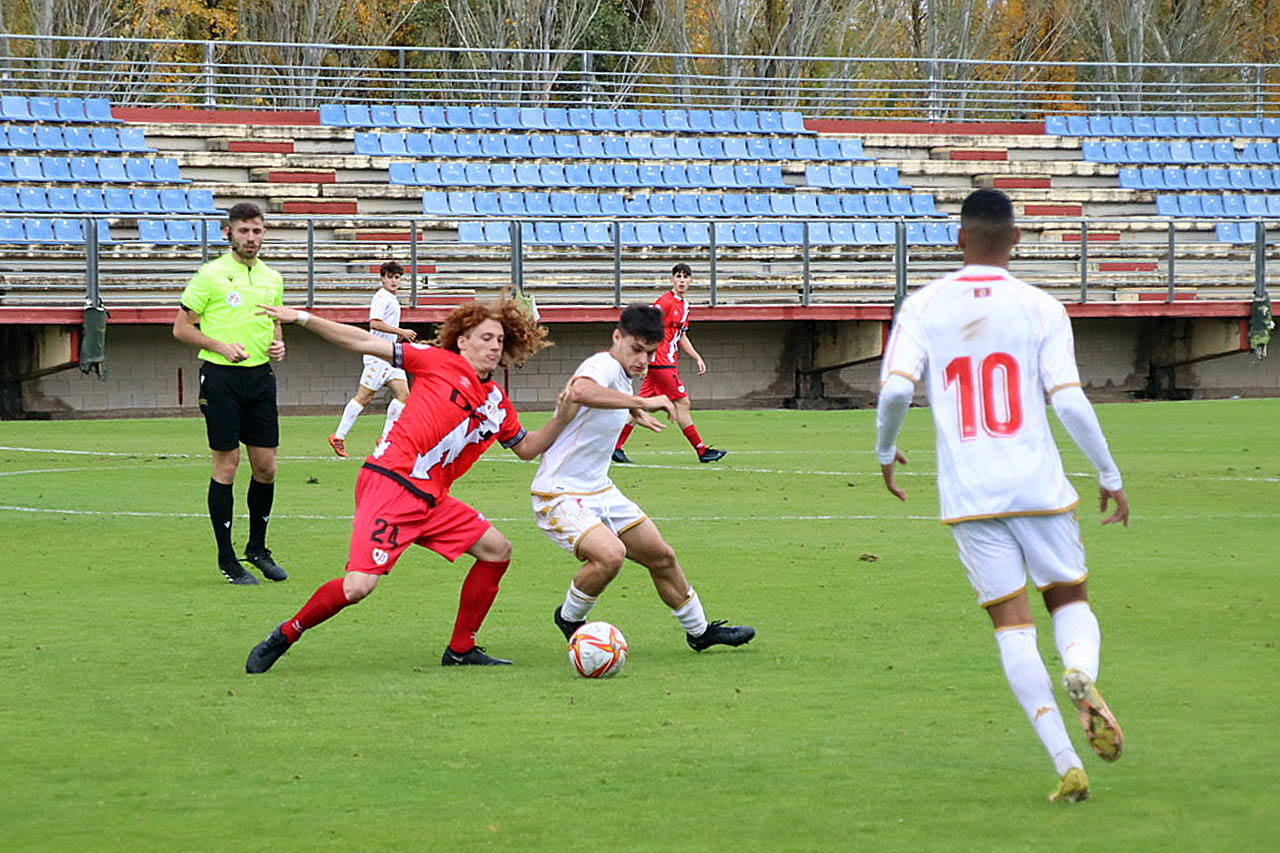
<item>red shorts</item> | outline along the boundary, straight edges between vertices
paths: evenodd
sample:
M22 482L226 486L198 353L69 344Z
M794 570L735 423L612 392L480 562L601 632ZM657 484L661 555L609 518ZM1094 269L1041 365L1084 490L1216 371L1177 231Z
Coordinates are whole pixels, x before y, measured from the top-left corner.
M684 398L688 396L678 370L675 366L650 366L643 380L640 393L640 397L650 397L664 395L673 400Z
M416 544L429 549L452 561L467 551L492 526L477 511L461 501L446 495L432 507L425 499L414 494L389 477L366 468L359 472L355 492L355 512L346 570L381 575L387 574L407 547Z

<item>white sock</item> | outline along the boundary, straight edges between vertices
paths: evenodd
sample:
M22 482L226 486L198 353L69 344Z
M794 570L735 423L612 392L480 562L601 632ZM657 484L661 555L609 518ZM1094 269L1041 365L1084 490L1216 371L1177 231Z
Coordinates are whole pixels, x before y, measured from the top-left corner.
M707 620L700 600L696 592L691 587L688 591L688 598L680 607L672 610L673 614L687 634L696 637L701 636L707 630Z
M1006 677L1015 696L1053 762L1059 777L1072 767L1082 767L1082 763L1072 746L1054 697L1049 676L1037 649L1035 627L998 630L995 635Z
M1078 669L1096 682L1098 676L1100 653L1100 630L1098 621L1087 602L1081 601L1063 606L1055 610L1052 615L1056 646L1065 669Z
M590 596L584 593L571 583L561 608L561 617L569 622L584 621L597 602L597 597Z
M346 405L343 411L338 428L335 432L335 436L344 439L354 424L364 407L353 398Z
M381 435L381 439L385 439L395 422L404 408L405 404L393 397L388 404L384 427Z

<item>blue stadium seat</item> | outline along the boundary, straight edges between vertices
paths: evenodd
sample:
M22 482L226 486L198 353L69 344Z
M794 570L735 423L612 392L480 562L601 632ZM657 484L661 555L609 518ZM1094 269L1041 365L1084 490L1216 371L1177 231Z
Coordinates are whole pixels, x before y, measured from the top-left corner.
M493 158L504 158L509 157L506 143L507 139L506 135L499 133L487 133L482 135L480 139L481 147L481 152L483 156Z
M1142 188L1147 189L1167 189L1164 179L1163 170L1157 167L1144 167L1139 170L1141 176Z
M607 222L592 222L590 221L586 223L586 239L589 245L612 245L614 241L613 223Z
M1229 142L1216 142L1212 144L1213 156L1213 162L1221 164L1234 164L1238 162L1237 154L1233 144Z
M48 207L52 212L61 213L74 213L79 212L75 201L74 190L70 187L49 187L47 191Z
M27 242L23 225L23 220L19 218L8 217L6 218L0 218L0 244L21 244Z
M27 125L13 125L8 129L7 138L7 148L13 151L36 152L42 150L36 139L35 126Z
M1088 117L1088 135L1096 137L1108 137L1112 135L1111 125L1109 116L1095 115Z
M1203 137L1217 137L1223 135L1220 130L1218 118L1214 116L1200 116L1195 118L1196 134Z
M1238 136L1257 138L1265 135L1262 130L1262 123L1260 118L1252 117L1240 117L1235 121L1238 121Z
M77 210L84 213L107 213L103 190L96 187L78 187L73 190Z
M498 107L493 110L493 121L491 129L499 131L512 131L521 129L519 108L515 107Z
M457 136L451 133L433 133L427 137L432 155L439 157L456 157L460 155L457 148Z
M910 196L913 215L931 217L944 216L944 214L937 210L933 194L927 193L921 194L917 193Z
M1274 117L1261 119L1260 125L1261 129L1261 135L1265 137L1274 138L1280 137L1280 118Z
M1132 118L1128 116L1113 116L1111 120L1111 127L1112 135L1122 137L1130 137L1135 135Z
M1162 137L1176 137L1184 135L1178 132L1176 117L1165 115L1158 115L1153 117L1154 135Z
M464 177L465 185L475 187L490 186L491 184L489 164L481 162L468 162L464 164Z
M496 163L490 164L490 185L498 187L513 187L518 185L514 164L508 162L503 163Z
M599 195L601 215L608 216L623 216L628 215L628 209L623 195L619 193L603 193Z
M594 129L602 131L608 131L619 130L617 112L609 108L592 108L592 118Z
M564 165L565 178L568 185L572 187L586 187L590 186L589 167L584 163L572 163Z
M182 177L180 173L180 167L176 158L166 157L152 159L154 177L157 182L168 183L191 183L190 179Z
M419 171L419 167L426 165L438 165L438 182L434 184L429 183L426 185L453 186L466 186L468 182L464 164L456 162L437 164L415 164L415 173L420 179L422 176Z
M1225 215L1225 211L1223 203L1223 197L1218 194L1204 195L1201 200L1202 211L1206 217L1220 217Z
M78 219L56 218L52 222L54 242L66 244L81 244L85 242L84 220Z
M651 136L632 136L627 139L629 156L638 159L651 159L653 156L652 145L653 141Z
M631 198L626 200L625 206L627 215L634 216L651 216L652 212L649 205L649 194L635 194Z
M77 97L58 97L56 101L57 117L59 121L66 122L84 123L88 121L85 110L85 103L83 98Z
M747 213L753 216L772 215L773 211L771 201L771 195L767 193L748 193L746 196Z
M803 160L813 160L820 159L818 151L817 141L816 137L803 136L797 137L793 140L794 155L796 159Z
M495 109L489 106L473 105L471 109L471 127L480 130L495 130L499 127L497 121Z
M1209 189L1208 171L1204 169L1194 168L1183 169L1186 181L1186 185L1188 189Z
M735 176L735 167L727 164L719 164L711 166L711 186L718 188L731 188L739 186ZM749 185L754 186L754 183Z
M1228 170L1221 168L1211 168L1206 170L1209 188L1212 189L1222 190L1230 188L1231 184Z
M1051 115L1045 117L1045 133L1051 135L1070 135L1066 116Z
M568 123L570 128L576 130L588 131L595 130L596 128L592 119L592 110L589 108L570 108L568 111Z
M666 129L678 132L686 132L690 130L690 126L688 112L683 109L666 109L663 113L664 122Z
M1250 170L1245 168L1233 168L1228 170L1228 180L1230 188L1240 190L1248 190L1253 189L1253 182Z
M568 221L560 223L560 232L561 244L566 245L579 246L588 245L589 241L586 232L585 224L578 221Z
M689 130L693 132L708 133L714 130L712 122L711 110L693 109L688 111Z
M639 170L637 164L627 163L622 163L614 165L614 172L616 185L622 187L635 187L639 185Z
M566 131L571 129L568 116L568 112L566 108L554 107L548 107L543 110L543 118L547 128L551 130L559 130Z
M1177 197L1177 207L1179 216L1190 217L1199 217L1203 216L1202 197L1194 194L1182 194Z
M15 155L8 157L0 156L0 180L34 181L38 182L44 179L41 171L39 157L28 155ZM3 166L9 167L5 170Z
M702 156L698 138L688 135L684 135L675 138L676 153L676 157L683 160L700 159Z
M842 209L845 216L862 217L868 215L865 204L865 196L858 194L848 194L841 197Z
M874 159L864 152L862 139L858 138L849 138L848 137L840 139L841 152L843 159L852 160L870 160Z
M1164 188L1172 190L1181 190L1187 188L1185 170L1178 167L1165 167L1162 171L1164 180L1163 179Z
M746 195L738 193L727 193L722 196L722 203L724 215L729 216L745 216L749 215Z
M0 98L0 120L11 121L30 121L31 117L28 105L28 100L25 96L5 95Z
M1232 116L1224 116L1218 118L1218 135L1225 137L1239 137L1247 134L1242 133L1241 120Z
M871 166L854 166L851 171L852 183L854 188L863 189L874 189L878 188L875 172L875 168Z
M350 127L365 128L375 127L371 118L369 106L362 104L348 104L344 106L346 126Z
M380 134L373 132L356 132L354 136L354 153L358 155L367 156L380 156L382 152L379 138Z
M762 169L767 167L759 167L747 164L732 167L736 186L743 187L760 187L770 185L762 175Z
M94 150L92 139L91 129L86 126L65 125L61 130L66 151L77 152L90 152Z
M139 220L137 224L139 241L144 243L159 244L169 243L163 220Z
M739 110L734 112L735 125L739 132L750 133L756 133L761 132L759 120L759 113L754 110Z
M1244 197L1240 195L1232 194L1224 194L1222 197L1223 211L1223 215L1230 217L1244 217L1246 213Z
M53 122L58 121L56 103L53 98L34 96L28 98L28 107L32 120L43 122Z
M669 193L654 193L650 195L649 204L651 212L655 216L675 216L674 201L674 195Z
M616 185L613 165L606 163L591 163L588 168L588 186L599 187L612 187Z
M394 120L396 126L412 129L420 129L427 126L422 119L419 106L410 104L396 104L394 108Z
M428 191L423 193L422 200L422 212L427 215L444 216L449 216L452 212L449 207L447 193L440 191Z
M1173 157L1170 143L1165 141L1149 140L1145 142L1147 153L1148 162L1155 164L1166 164L1175 162Z
M508 222L489 221L484 223L484 237L486 243L495 244L510 244L512 224ZM522 223L522 236L528 229L528 223Z
M747 148L746 156L751 159L760 160L770 160L777 159L774 154L769 138L765 137L752 137L745 140L746 150Z
M40 156L40 167L45 181L72 181L69 159L65 157Z
M765 187L771 187L782 188L788 186L783 178L781 166L767 164L759 166L759 185Z
M430 135L423 133L405 133L405 143L408 156L419 158L423 158L432 156L431 138Z
M1131 167L1127 167L1119 169L1118 178L1120 188L1134 189L1142 189L1142 179L1139 169Z
M1105 163L1110 162L1108 149L1104 143L1098 141L1086 140L1082 142L1081 152L1082 160L1089 162L1094 162Z
M710 223L703 221L693 221L684 223L685 235L685 245L696 246L704 246L709 244L710 238Z
M630 157L627 138L619 136L607 136L602 139L605 156L611 159L626 159Z
M1257 146L1254 142L1244 143L1244 146L1236 152L1238 163L1251 164L1261 162L1258 155Z
M381 128L388 128L397 126L394 110L390 105L372 105L369 109L371 126Z
M857 184L855 177L855 168L860 168L868 170L872 176L872 184L874 180L874 172L870 172L872 167L852 167L845 165L837 165L830 167L828 186L840 189L853 189Z
M652 144L652 150L654 158L663 159L674 159L679 157L674 137L666 136L653 137Z
M1215 226L1215 236L1218 241L1233 244L1238 244L1246 242L1241 236L1238 224L1233 222L1219 223Z
M491 191L481 191L474 194L473 201L475 208L477 214L483 216L495 216L499 214L499 208L498 193Z
M710 232L714 237L717 246L731 246L738 245L735 233L735 227L734 223L726 222L716 222L712 224Z
M827 222L817 221L808 224L808 238L811 246L818 246L833 245L833 242L830 231L830 226Z
M1192 116L1175 116L1175 122L1176 134L1180 136L1192 137L1197 135L1198 131L1196 118Z
M655 109L644 109L640 110L641 126L642 129L653 132L662 132L668 129L665 124L664 111Z
M61 127L50 125L36 125L34 129L34 140L35 150L61 152L69 150L64 140ZM10 142L9 148L17 148ZM15 126L16 129L23 126Z
M118 213L135 213L133 205L132 196L128 188L121 187L108 187L103 190L104 202L107 212Z
M10 186L0 186L0 212L12 213L21 211L19 200L18 189Z
M781 245L784 241L781 224L776 222L765 222L757 224L757 239L760 245Z
M587 159L603 159L605 155L602 138L594 135L583 134L576 137L578 150L582 158Z
M414 185L418 183L415 177L415 165L412 163L399 161L388 163L388 183L392 185Z
M802 216L819 216L819 211L817 199L817 195L812 193L801 193L794 194L793 199L797 215Z
M770 149L774 159L781 160L792 160L797 158L793 139L790 137L774 137L769 141Z
M784 111L780 113L781 127L783 131L798 134L813 134L817 132L808 130L804 125L803 117L801 113L796 111Z
M898 169L896 166L880 166L875 168L876 179L878 187L888 189L910 189L910 185L902 184L899 178Z
M685 229L683 223L661 223L659 226L659 238L662 245L685 245Z
M738 136L731 136L721 138L723 147L724 159L747 159L751 158L747 138Z
M1179 207L1178 196L1174 195L1161 194L1156 196L1156 209L1157 215L1164 216L1175 217L1180 215Z
M1158 162L1151 158L1146 141L1142 140L1132 140L1119 144L1123 145L1124 155L1124 162L1145 164Z
M867 215L875 217L887 217L890 213L886 194L877 193L865 194L863 198L866 207Z
M208 189L190 189L187 191L188 207L192 212L206 214L220 214L224 212L216 206L212 191Z
M325 126L344 127L348 126L346 120L345 107L340 104L321 104L319 110L319 114L320 124Z
M1270 194L1266 196L1268 215L1271 217L1280 217L1280 194Z
M39 243L52 243L57 242L53 232L52 223L50 219L25 219L24 225L27 241Z
M444 126L456 129L473 129L475 126L472 121L471 110L469 106L454 105L444 106Z
M635 226L636 241L641 245L652 246L660 245L661 240L658 223L637 223Z
M711 110L712 127L713 131L720 133L734 133L738 131L734 113L728 110Z
M939 222L930 222L925 224L925 242L934 245L953 245L955 241L952 237L947 223Z
M655 164L647 164L639 167L639 186L647 188L657 188L663 186L663 172L662 167Z
M890 214L894 216L908 217L913 215L910 196L905 194L888 194L888 201Z
M574 194L566 192L551 192L550 196L551 214L555 216L575 216L577 212Z
M542 164L539 168L539 173L543 186L554 187L568 187L569 183L565 174L563 165L558 163L551 163L549 164Z
M794 198L792 194L778 193L772 193L769 195L770 205L770 211L773 215L793 217L796 213Z
M130 152L152 152L156 150L146 142L144 133L141 128L127 126L119 128L119 141L121 149Z
M1117 140L1109 140L1102 143L1103 154L1100 162L1111 163L1124 163L1129 162L1127 153L1125 143Z
M378 135L378 139L381 155L405 157L409 154L407 147L407 135L403 132L385 132Z
M624 131L637 131L641 129L641 120L640 111L635 109L621 109L619 110L604 110L612 115L612 124L601 124L601 111L597 110L594 114L597 128ZM605 118L606 123L610 120Z
M827 161L842 159L840 140L832 137L820 137L816 139L817 152L818 152L816 159L827 160Z
M734 239L734 243L738 245L753 246L757 246L762 244L759 233L759 226L755 223L738 223L733 226Z
M1195 154L1190 143L1184 140L1169 142L1170 162L1182 164L1190 164L1195 162Z
M905 223L906 241L908 245L922 245L927 243L927 238L923 223L911 221Z
M594 217L603 215L600 205L600 196L594 193L579 193L574 195L576 214L581 217Z
M474 201L474 193L470 191L455 190L447 193L447 198L449 210L451 215L473 216L477 214Z
M674 208L676 216L687 217L695 217L701 215L699 207L701 199L708 196L682 193L674 195Z
M807 223L799 222L785 222L780 223L781 235L781 243L798 246L802 246L806 239L807 228L806 227Z
M840 195L829 194L822 194L817 196L817 203L819 215L836 217L844 215Z
M545 192L526 192L524 195L524 201L527 212L531 216L551 216L550 194Z
M432 130L442 130L450 127L446 116L444 107L440 106L421 105L419 109L420 126L425 129Z
M464 243L475 244L479 244L487 242L485 230L485 223L473 221L458 222L458 241Z
M663 186L681 188L690 186L686 172L686 167L682 164L668 164L661 167L661 178Z
M775 111L760 111L758 114L758 121L761 132L770 133L781 133L783 130L781 118L780 114Z
M1155 120L1152 116L1134 116L1132 120L1133 130L1133 134L1140 137L1152 137L1164 134L1158 134L1156 129Z
M472 133L460 133L455 135L455 140L457 147L458 156L467 157L479 157L483 156L481 148L479 135Z
M713 216L717 217L726 215L723 207L722 196L715 194L704 194L694 197L696 203L697 213L704 216ZM679 207L675 213L680 214Z
M1252 188L1262 190L1271 190L1276 189L1272 170L1267 168L1252 168L1250 172Z
M22 212L31 213L50 212L46 191L44 187L20 187L18 191L19 207Z
M159 191L158 196L158 203L161 211L167 213L187 214L197 212L191 210L188 205L187 194L183 189L167 188Z
M695 163L686 165L686 174L690 186L695 187L712 188L714 185L711 175L711 166L701 163Z

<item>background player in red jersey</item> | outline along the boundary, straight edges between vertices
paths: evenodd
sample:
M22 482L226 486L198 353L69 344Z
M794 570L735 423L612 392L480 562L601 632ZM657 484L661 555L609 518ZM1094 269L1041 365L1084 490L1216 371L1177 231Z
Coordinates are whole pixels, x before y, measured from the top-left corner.
M541 428L529 433L521 427L516 411L492 375L500 363L520 365L546 345L546 330L512 299L492 303L466 302L449 313L432 345L393 343L358 329L281 306L261 306L266 314L285 323L294 322L346 349L382 358L416 377L407 404L391 430L366 460L356 482L354 519L345 576L324 583L295 615L277 627L251 651L245 665L248 673L265 672L305 631L368 596L410 544L423 545L451 561L465 553L477 558L463 584L453 634L442 656L442 665L492 665L512 662L488 656L474 639L497 594L499 581L510 563L512 544L474 509L449 495L449 488L496 439L523 459L533 459L551 444L575 412L562 391L553 417Z
M662 342L654 353L643 381L639 397L667 396L675 406L675 419L701 462L706 463L718 461L726 455L726 451L709 447L701 439L691 417L691 401L679 374L678 366L679 352L683 351L696 361L698 376L706 373L706 365L687 335L689 307L685 295L692 282L691 267L685 263L678 263L672 269L670 290L652 303L662 311L664 336ZM625 464L632 462L622 450L634 427L630 422L622 430L612 455L612 461Z

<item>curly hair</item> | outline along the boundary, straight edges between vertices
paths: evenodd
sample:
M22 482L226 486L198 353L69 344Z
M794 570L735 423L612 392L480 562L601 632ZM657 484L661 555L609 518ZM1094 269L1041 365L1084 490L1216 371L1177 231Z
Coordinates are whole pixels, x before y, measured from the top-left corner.
M504 332L503 354L500 364L519 367L540 350L554 345L546 339L549 330L544 326L538 325L529 312L519 303L513 299L501 298L490 302L470 301L461 304L448 315L440 327L432 344L454 352L459 352L458 338L486 320L496 320L502 325Z

